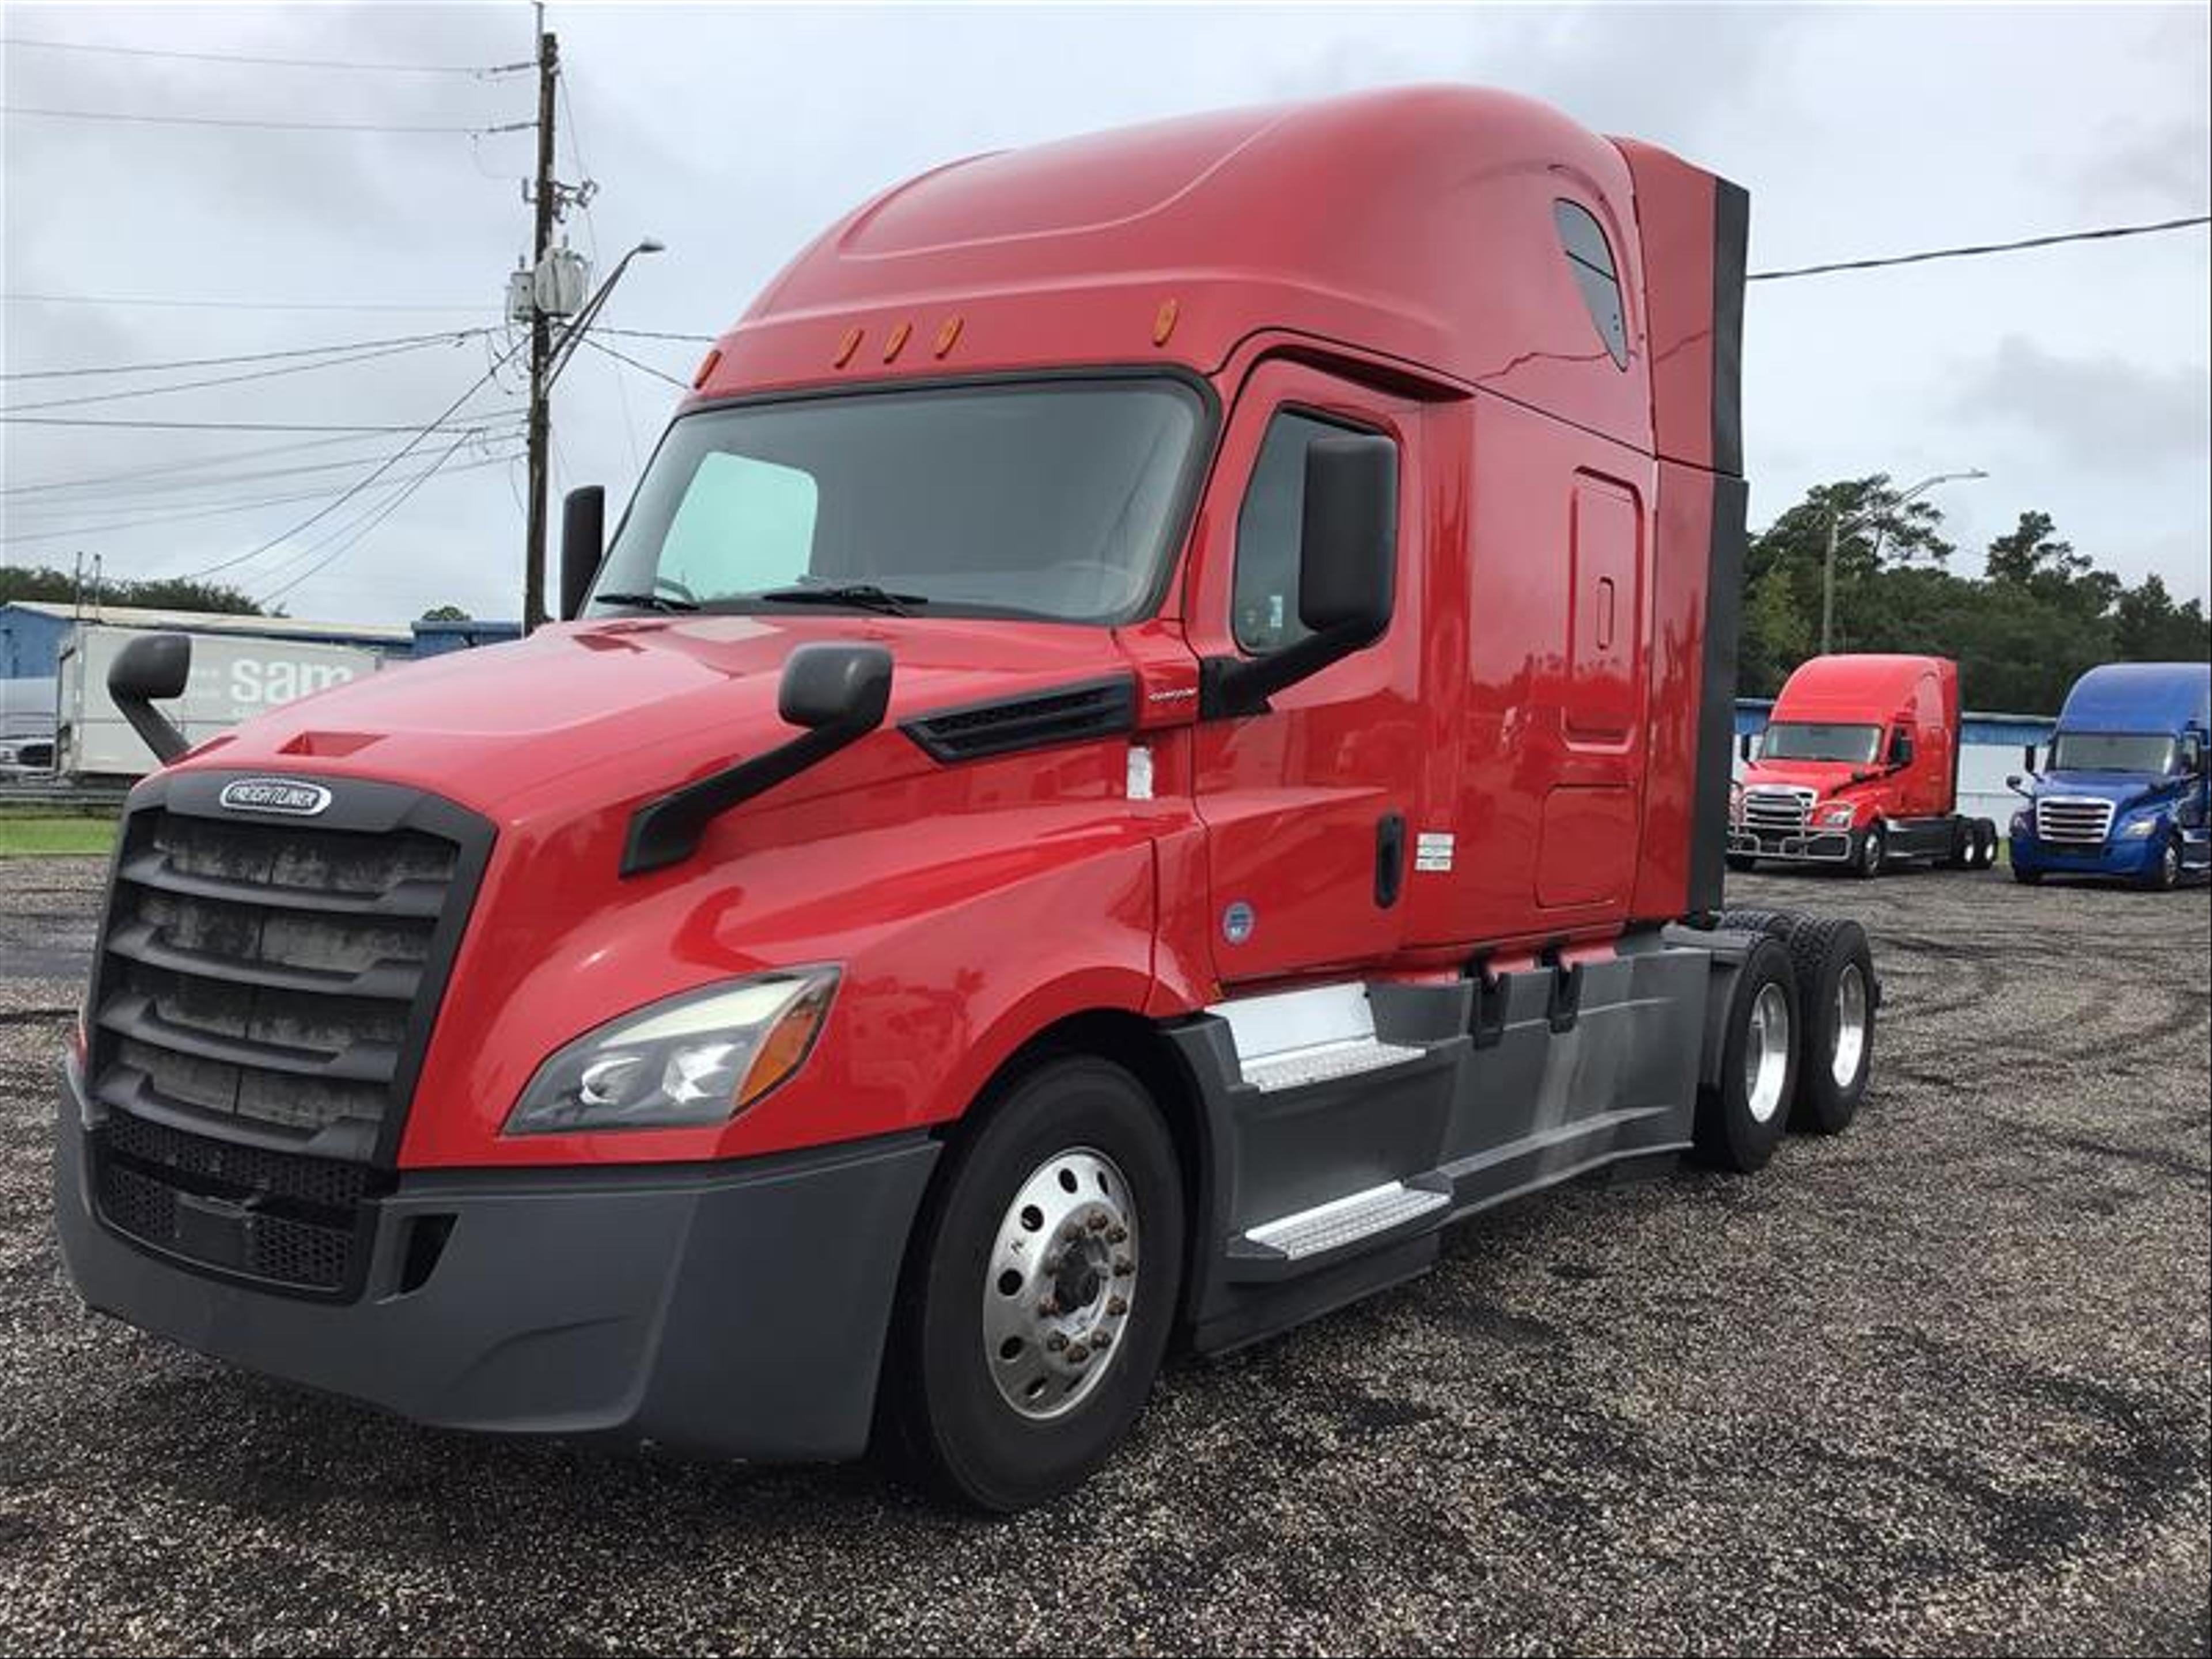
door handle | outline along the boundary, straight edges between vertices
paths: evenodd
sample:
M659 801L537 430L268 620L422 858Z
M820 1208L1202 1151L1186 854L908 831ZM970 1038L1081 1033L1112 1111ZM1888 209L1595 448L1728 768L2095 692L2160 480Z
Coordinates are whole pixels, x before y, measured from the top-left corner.
M1376 826L1375 864L1375 901L1379 908L1390 908L1397 902L1402 885L1405 843L1405 819L1402 814L1393 812L1382 817Z

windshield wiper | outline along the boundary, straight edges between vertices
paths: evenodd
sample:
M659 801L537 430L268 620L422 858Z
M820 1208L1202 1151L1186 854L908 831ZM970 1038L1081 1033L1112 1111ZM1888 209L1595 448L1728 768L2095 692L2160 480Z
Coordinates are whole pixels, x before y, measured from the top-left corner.
M750 596L763 602L842 605L897 616L911 615L911 608L930 603L927 595L891 592L872 583L847 583L817 586L798 586L772 589Z
M637 593L612 592L593 594L592 603L624 605L672 613L695 612L702 609L698 603L655 592Z

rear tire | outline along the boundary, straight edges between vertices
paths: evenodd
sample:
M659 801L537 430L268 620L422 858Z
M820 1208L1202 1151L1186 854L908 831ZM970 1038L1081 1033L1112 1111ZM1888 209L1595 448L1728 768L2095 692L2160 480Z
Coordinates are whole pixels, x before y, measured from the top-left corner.
M1996 864L2000 842L2000 831L1994 821L1986 818L1975 821L1978 848L1978 867L1984 870L1993 869Z
M1858 854L1852 866L1854 873L1863 878L1872 878L1881 874L1887 853L1887 833L1880 820L1875 820L1869 825L1862 839Z
M1797 1074L1797 999L1790 951L1771 937L1755 944L1735 975L1723 1018L1718 1081L1700 1090L1694 1133L1696 1151L1703 1162L1738 1173L1755 1172L1770 1160L1791 1113Z
M1838 1133L1850 1125L1862 1103L1870 1075L1879 991L1865 931L1856 921L1805 918L1791 932L1787 941L1798 989L1802 1037L1793 1127L1826 1134Z
M885 1449L909 1476L987 1512L1010 1513L1058 1497L1080 1484L1116 1450L1146 1406L1175 1323L1181 1283L1184 1226L1182 1183L1173 1141L1152 1097L1128 1072L1100 1058L1073 1056L1046 1061L1006 1091L951 1154L926 1206L910 1250L881 1385Z

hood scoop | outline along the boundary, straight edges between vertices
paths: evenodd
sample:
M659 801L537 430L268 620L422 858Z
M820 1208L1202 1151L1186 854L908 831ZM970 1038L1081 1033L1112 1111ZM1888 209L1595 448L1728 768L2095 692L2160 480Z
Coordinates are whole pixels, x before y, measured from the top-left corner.
M1134 728L1136 698L1133 676L1119 676L950 709L904 722L900 729L936 761L949 764L1125 733Z

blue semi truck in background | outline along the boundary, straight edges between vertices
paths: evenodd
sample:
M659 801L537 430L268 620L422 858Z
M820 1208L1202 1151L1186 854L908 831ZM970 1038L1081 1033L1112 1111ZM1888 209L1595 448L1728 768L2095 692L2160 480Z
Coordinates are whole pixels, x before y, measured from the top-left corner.
M2130 663L2104 665L2085 672L2069 693L2045 757L2045 770L2008 778L2008 785L2027 799L2010 823L2009 851L2014 879L2032 885L2051 875L2124 879L2149 888L2167 889L2212 870L2212 665L2203 663Z

